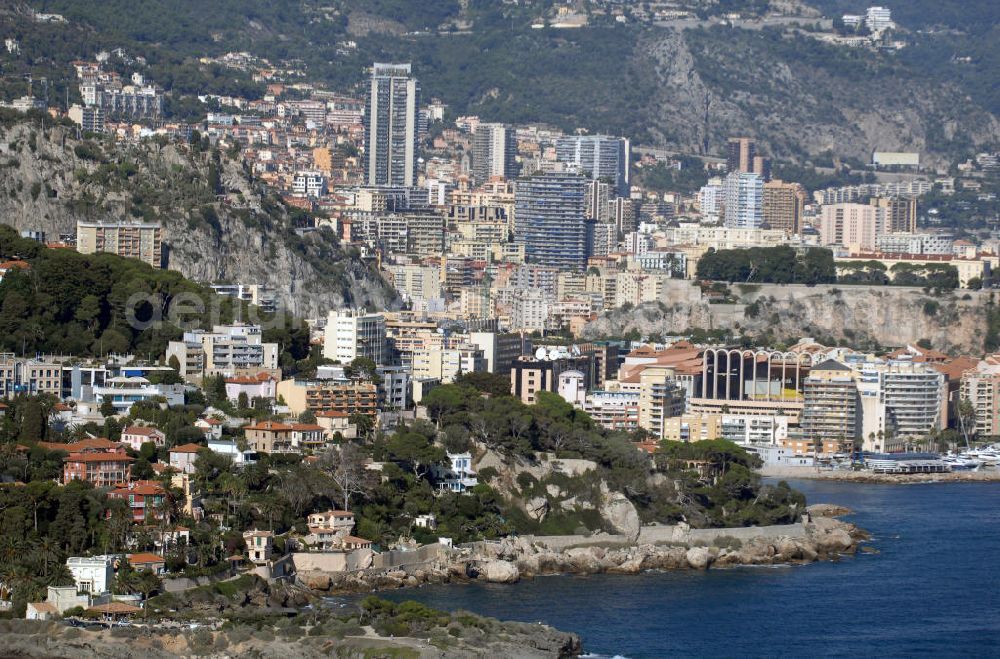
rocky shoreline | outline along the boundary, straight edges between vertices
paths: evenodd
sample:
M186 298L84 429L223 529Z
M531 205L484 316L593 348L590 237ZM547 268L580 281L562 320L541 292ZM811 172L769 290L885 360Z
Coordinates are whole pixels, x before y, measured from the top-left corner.
M705 534L693 529L682 534L670 526L671 533L644 533L632 540L617 536L564 536L544 538L524 537L507 538L497 542L485 542L454 550L433 563L373 572L337 573L308 572L298 574L299 583L320 593L359 593L437 583L457 583L479 580L494 583L515 583L523 578L557 574L585 575L602 573L635 574L650 570L683 569L699 570L756 565L805 564L823 560L836 560L843 555L854 554L869 535L855 525L834 518L851 512L843 508L823 504L810 507L805 522L783 527L717 529Z
M237 656L315 659L333 656L347 658L394 657L418 659L462 659L466 657L520 657L526 659L559 659L580 656L583 652L579 636L543 625L499 621L461 612L448 625L417 636L380 634L371 627L345 623L314 621L304 628L278 618L251 626L207 624L194 628L186 626L165 627L154 624L126 627L82 629L52 621L0 620L0 634L4 639L4 657L87 659L102 657L109 659L130 659L138 656L151 659L198 656L224 658Z

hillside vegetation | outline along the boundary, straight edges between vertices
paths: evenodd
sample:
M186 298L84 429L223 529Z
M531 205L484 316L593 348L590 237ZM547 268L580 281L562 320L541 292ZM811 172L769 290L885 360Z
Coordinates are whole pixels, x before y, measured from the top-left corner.
M180 339L184 329L211 329L212 323L224 323L249 316L246 303L237 303L234 298L217 296L208 288L190 281L177 272L155 269L145 263L108 254L84 255L68 249L50 249L32 240L20 238L10 226L0 224L0 262L12 259L24 261L30 267L9 271L0 282L0 352L86 356L103 356L111 353L132 354L158 359L163 355L168 341ZM304 323L288 315L260 315L271 327L265 333L265 339L281 344L280 363L288 372L297 370L296 363L310 358L309 335ZM192 312L191 299L202 300L203 308Z
M65 13L72 23L41 28L12 17L16 33L26 42L44 28L53 61L92 57L94 49L118 43L148 57L150 78L184 92L221 92L235 84L252 86L243 74L196 63L197 57L244 49L269 58L301 60L310 78L341 88L362 83L371 61L412 61L427 95L442 97L456 114L477 113L490 120L547 122L568 129L583 127L628 135L639 142L660 144L696 152L721 153L727 135L755 133L774 157L801 161L827 150L866 161L873 149L923 151L935 156L952 156L979 145L995 144L1000 134L1000 74L995 3L889 2L911 45L896 54L827 46L801 32L722 27L708 19L691 29L616 24L605 16L592 15L589 27L573 30L529 27L547 13L548 3L457 2L446 0L408 4L397 0L248 2L229 0L208 6L147 0L137 2L84 0L34 0L34 7ZM813 4L832 14L847 7L838 0L817 0ZM196 111L186 102L174 97L170 109L183 115ZM0 54L13 72L25 67L24 59ZM340 47L347 39L357 43L356 50Z

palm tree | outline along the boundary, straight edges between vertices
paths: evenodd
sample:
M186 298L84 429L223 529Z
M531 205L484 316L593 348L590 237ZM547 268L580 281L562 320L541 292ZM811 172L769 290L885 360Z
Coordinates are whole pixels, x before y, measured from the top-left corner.
M161 587L161 579L150 570L146 569L136 575L133 582L133 589L143 595L143 616L144 620L148 618L148 601L150 593Z
M44 536L33 544L34 554L37 560L41 562L42 566L42 576L47 579L49 575L49 567L51 563L58 562L59 558L59 553L57 544L50 536Z
M234 515L239 505L242 498L247 492L247 488L244 482L238 475L232 474L224 474L220 479L221 490L228 495L231 512Z

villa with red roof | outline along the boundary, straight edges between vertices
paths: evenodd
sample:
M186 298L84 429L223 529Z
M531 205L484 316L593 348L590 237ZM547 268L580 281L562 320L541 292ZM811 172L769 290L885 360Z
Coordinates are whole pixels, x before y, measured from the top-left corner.
M108 499L119 499L127 501L131 512L131 518L134 523L141 523L151 520L162 520L163 514L160 508L166 496L166 492L163 486L155 481L136 481L110 491L108 495Z
M248 445L253 450L259 453L286 453L295 451L292 442L293 426L272 421L265 421L244 427Z
M154 427L146 426L131 426L124 429L121 436L121 442L138 452L144 443L151 443L158 448L164 447L166 437L164 433Z
M70 453L64 460L63 483L67 484L74 480L81 480L93 483L95 487L111 487L130 481L130 465L134 460L123 451L113 452Z

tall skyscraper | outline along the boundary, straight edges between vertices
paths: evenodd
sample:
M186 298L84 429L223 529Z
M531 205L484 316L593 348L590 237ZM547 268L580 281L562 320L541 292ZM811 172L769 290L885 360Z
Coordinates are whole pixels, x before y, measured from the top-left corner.
M869 201L870 205L882 210L885 215L886 231L894 233L900 232L909 233L915 233L917 229L917 204L916 197L895 197L891 198L879 197L872 197Z
M787 183L777 180L765 183L763 187L763 195L762 210L764 223L771 229L780 229L789 234L798 234L801 229L801 222L806 196L804 188L799 183Z
M819 226L821 243L825 245L837 245L847 248L854 253L871 252L875 250L879 237L887 233L885 211L872 205L849 203L843 204L827 204L823 206Z
M607 179L612 183L617 196L628 197L630 190L630 144L628 139L599 135L592 136L570 136L559 138L556 142L556 155L558 161L566 164L579 173L588 176L593 180Z
M608 222L609 204L611 189L610 184L600 181L590 181L587 185L587 192L585 208L586 218L600 222Z
M723 192L725 207L725 226L735 228L760 228L763 223L763 190L764 186L762 177L753 173L733 172L726 177L723 187Z
M754 173L762 177L764 181L769 181L771 177L771 159L764 156L758 151L755 139L745 137L729 138L727 146L727 169L729 173L735 172Z
M515 134L512 128L499 123L480 123L475 132L472 142L472 172L474 180L478 184L486 183L491 177L500 176L507 178L515 178L518 173L516 158L517 147Z
M585 212L586 179L576 175L557 173L550 173L519 180L515 194L515 221L517 242L525 245L526 258L530 261L563 269L584 270L587 259L587 232Z
M609 221L612 221L617 227L619 234L624 234L635 230L637 225L635 215L635 209L632 200L627 198L618 197L608 202L608 210Z
M767 157L759 155L756 155L753 160L752 172L762 177L765 182L770 181L771 179L771 159Z
M369 185L413 186L416 179L418 132L417 122L420 92L419 82L411 76L411 64L374 63L372 73L370 91L367 102L365 120L367 168L367 181Z
M753 167L754 159L757 155L755 139L744 137L737 138L729 138L727 146L727 171L731 173L734 172L743 172L748 173L753 171Z

